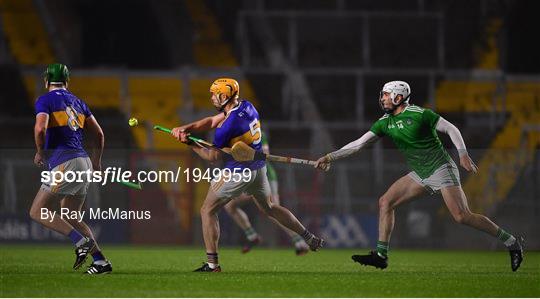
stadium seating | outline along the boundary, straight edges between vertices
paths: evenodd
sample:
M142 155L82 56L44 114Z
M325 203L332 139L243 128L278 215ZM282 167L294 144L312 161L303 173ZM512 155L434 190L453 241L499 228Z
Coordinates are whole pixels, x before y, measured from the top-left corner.
M20 75L20 73L16 65L2 65L0 68L0 81L5 86L9 86L9 88L4 88L0 89L0 103L10 103L0 110L0 119L5 117L8 118L16 118L27 115L32 106L25 100L13 100L16 99L25 99L29 97L26 90L25 85ZM4 144L8 139L2 139ZM5 132L10 130L1 130Z
M209 13L205 4L204 1L185 1L186 5L191 17L198 29L198 36L195 40L193 52L196 63L202 66L219 67L233 67L237 65L237 62L232 53L231 48L228 44L223 41L221 30L216 21L213 15Z
M71 5L77 19L83 26L80 31L81 51L81 66L93 68L102 66L113 67L124 67L141 69L156 68L166 69L172 67L171 50L163 35L164 34L157 17L153 12L152 0L138 0L130 1L129 13L126 13L125 1L117 0L107 1L107 8L103 10L103 3L92 1L70 1L69 5ZM177 63L185 63L191 59L190 54L183 50L183 46L173 50L184 53L184 60ZM190 36L185 34L184 39L190 41Z
M536 83L520 83L515 82L506 84L506 109L510 112L510 116L505 126L497 135L491 143L490 147L479 162L479 175L469 177L463 186L469 197L471 205L480 211L485 211L495 204L508 198L508 195L517 183L517 180L522 172L535 158L534 154L540 145L538 131L527 131L527 126L540 126L540 89Z
M45 65L54 61L54 54L50 45L48 35L32 0L0 0L0 18L2 21L3 30L9 45L12 54L15 58L17 62L23 65Z
M526 127L540 125L540 89L535 82L491 82L443 80L438 84L436 102L438 110L442 112L482 113L494 115L508 115L505 125L490 142L490 146L484 153L479 163L479 175L467 177L464 186L465 191L468 195L471 207L476 210L486 212L497 203L508 198L509 193L514 188L521 173L535 158L534 154L539 145L537 141L538 131L527 131ZM498 18L493 18L485 27L487 44L483 51L478 52L477 69L492 70L499 69L500 54L497 46L495 37L501 29L502 21Z
M144 122L152 122L145 125L143 123L139 126L133 129L135 137L140 148L147 149L153 148L157 149L185 149L185 147L179 147L177 141L165 134L156 134L151 130L151 126L158 124L167 127L174 127L181 123L178 112L182 105L182 83L179 79L167 78L133 77L129 79L128 88L128 95L131 105L131 117L135 117ZM148 143L148 139L153 136L153 147ZM152 134L149 138L148 134Z
M496 83L492 82L457 81L452 80L445 80L440 82L436 92L436 104L437 110L444 113L451 112L466 112L470 113L481 112L489 112L493 111L502 112L504 108L500 105L493 105L498 102L494 101L496 93Z

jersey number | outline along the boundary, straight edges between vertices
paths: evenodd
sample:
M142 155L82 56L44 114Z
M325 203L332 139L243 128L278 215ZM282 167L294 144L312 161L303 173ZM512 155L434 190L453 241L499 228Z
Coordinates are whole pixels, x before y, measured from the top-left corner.
M65 111L68 116L68 126L71 130L76 131L80 128L81 128L81 124L79 122L78 115L75 109L71 106L67 106Z
M255 144L259 144L261 142L262 136L260 125L257 119L254 119L249 125L251 134L253 138L254 141L251 143Z

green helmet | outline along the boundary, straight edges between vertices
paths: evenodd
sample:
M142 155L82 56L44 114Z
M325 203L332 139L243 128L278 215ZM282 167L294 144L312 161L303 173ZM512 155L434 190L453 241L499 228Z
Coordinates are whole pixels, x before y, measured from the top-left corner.
M69 80L69 71L66 65L58 63L52 63L54 64L49 64L45 72L44 73L44 78L48 83L49 84L67 83Z

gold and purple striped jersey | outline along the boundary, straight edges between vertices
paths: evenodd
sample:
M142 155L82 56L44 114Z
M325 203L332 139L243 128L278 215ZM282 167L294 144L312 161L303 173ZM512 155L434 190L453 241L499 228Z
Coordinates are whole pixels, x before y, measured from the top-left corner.
M56 89L41 96L36 100L35 107L35 111L36 115L43 113L49 115L49 121L47 127L44 148L49 169L51 169L64 162L79 157L89 157L83 147L83 130L86 118L92 115L89 108L82 100L78 98L66 89Z
M229 111L225 119L216 129L214 139L214 143L218 148L232 147L237 141L242 141L257 151L262 151L262 136L261 125L259 119L259 115L255 107L248 100L241 100L238 106ZM232 169L243 169L248 168L252 170L258 169L265 166L265 161L258 161L240 162L236 161L231 157L225 156L224 168Z

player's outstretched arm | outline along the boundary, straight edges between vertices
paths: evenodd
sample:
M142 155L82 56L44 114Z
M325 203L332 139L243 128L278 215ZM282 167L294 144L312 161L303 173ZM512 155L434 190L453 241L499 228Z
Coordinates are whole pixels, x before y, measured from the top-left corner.
M436 130L447 134L458 151L460 160L460 165L469 172L472 171L475 173L478 171L478 168L470 157L467 151L464 141L460 132L458 128L454 125L442 117L440 117L438 121L436 126Z
M380 138L376 134L371 131L367 131L363 136L356 140L346 145L340 149L330 153L318 159L315 167L324 170L327 164L333 161L347 157L357 152L361 149L374 142Z
M85 123L85 127L88 133L89 133L89 137L91 141L92 147L92 151L90 157L94 171L101 171L101 161L104 145L105 139L103 131L99 124L93 115L89 116L91 117L86 118Z
M217 127L220 122L224 120L225 116L223 113L221 113L210 117L207 117L197 121L178 127L173 128L171 134L177 139L182 142L186 143L190 132L201 132L208 131Z
M46 113L38 113L36 116L36 120L34 128L34 136L36 148L36 154L34 159L34 163L38 166L41 167L44 165L45 161L43 150L45 142L45 137L49 119L49 115Z

